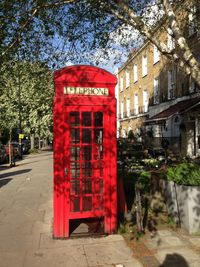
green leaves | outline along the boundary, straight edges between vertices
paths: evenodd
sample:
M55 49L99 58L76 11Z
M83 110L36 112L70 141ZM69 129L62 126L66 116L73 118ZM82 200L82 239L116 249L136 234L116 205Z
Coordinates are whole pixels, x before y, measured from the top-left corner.
M10 61L4 64L3 64L0 70L1 79L0 88L1 93L0 98L0 128L7 128L11 129L18 128L21 122L22 129L25 134L29 134L32 130L37 136L44 137L51 136L52 120L52 104L54 91L53 89L52 74L44 63L21 61Z
M169 181L173 181L178 184L181 185L191 185L195 186L200 185L200 166L194 163L182 163L178 165L177 166L168 168L167 173L167 178Z

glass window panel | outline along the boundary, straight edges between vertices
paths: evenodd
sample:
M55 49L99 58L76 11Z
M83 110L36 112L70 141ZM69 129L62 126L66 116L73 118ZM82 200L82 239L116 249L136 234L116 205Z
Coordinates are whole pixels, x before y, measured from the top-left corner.
M73 146L75 147L71 147L71 155L70 160L73 161L73 160L76 161L80 160L80 147L76 146L77 147Z
M70 194L72 195L76 194L74 195L80 195L80 181L76 180L71 180L70 183Z
M92 197L90 196L86 196L88 197L84 196L83 199L83 211L88 211L92 210Z
M104 143L103 142L103 129L94 129L94 142L100 144Z
M92 147L90 146L83 146L82 149L82 158L83 160L87 160L88 161L92 159Z
M71 176L71 178L79 178L80 176L80 169L72 169L70 170Z
M82 126L91 126L92 124L92 113L90 112L82 112Z
M71 129L70 132L70 142L73 143L80 143L80 129Z
M99 126L99 127L103 126L103 113L101 112L95 112L94 115L94 126Z
M78 162L71 162L70 165L70 170L71 178L79 178L80 176L80 163Z
M80 124L80 113L78 112L70 112L70 125L73 126L79 126Z
M70 206L70 211L73 212L79 212L80 210L80 197L71 197Z
M91 194L92 192L92 180L90 179L86 179L82 181L83 187L83 194Z
M92 130L90 129L82 129L82 143L91 143L92 139Z
M92 173L92 167L91 162L83 162L82 165L82 177L84 178L91 177Z

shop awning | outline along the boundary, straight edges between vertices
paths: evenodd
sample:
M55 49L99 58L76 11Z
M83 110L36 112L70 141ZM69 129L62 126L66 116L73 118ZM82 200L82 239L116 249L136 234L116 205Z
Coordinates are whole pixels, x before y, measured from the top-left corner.
M200 97L196 97L196 98L189 99L187 100L181 101L171 106L165 110L153 116L145 121L145 124L160 124L164 123L167 119L169 119L174 116L180 114L184 113L196 107L200 104Z

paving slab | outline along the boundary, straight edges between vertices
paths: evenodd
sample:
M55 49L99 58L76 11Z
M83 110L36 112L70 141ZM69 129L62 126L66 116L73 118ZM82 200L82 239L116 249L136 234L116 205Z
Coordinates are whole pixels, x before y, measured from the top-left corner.
M200 266L200 256L191 249L182 247L183 248L177 248L173 247L175 248L160 249L155 255L155 256L157 259L162 265L162 267L168 267L166 266L175 267L183 267Z
M76 246L66 247L50 249L44 249L36 251L29 251L26 255L23 267L68 267L66 266L73 267L87 267L88 265L86 256L84 251L83 246L79 245Z

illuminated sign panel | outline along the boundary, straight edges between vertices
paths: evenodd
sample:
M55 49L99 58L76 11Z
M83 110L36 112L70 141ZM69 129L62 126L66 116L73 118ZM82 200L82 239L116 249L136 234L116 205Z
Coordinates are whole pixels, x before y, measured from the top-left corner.
M84 87L64 87L64 94L68 94L69 96L69 94L80 95L94 95L103 96L107 96L109 95L109 91L108 88L100 88Z

